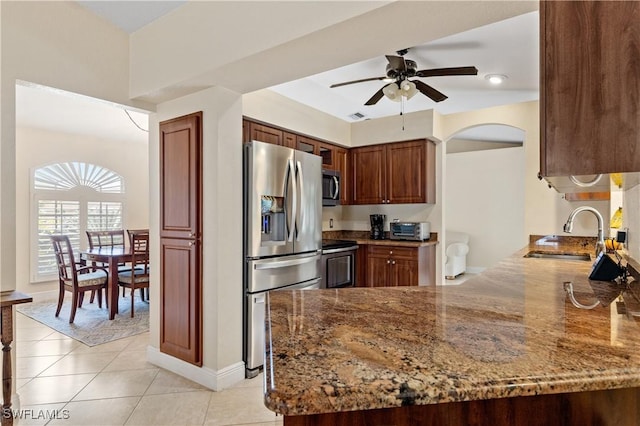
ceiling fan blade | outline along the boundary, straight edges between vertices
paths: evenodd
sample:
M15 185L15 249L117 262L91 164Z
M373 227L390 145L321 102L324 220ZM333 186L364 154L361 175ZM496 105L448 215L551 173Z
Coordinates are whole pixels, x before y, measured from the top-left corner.
M416 71L415 76L420 77L444 76L465 75L477 75L478 71L475 66L468 66L464 67L454 67L448 68L428 69Z
M341 86L358 83L377 80L382 80L388 77L384 76L382 77L375 77L362 79L351 81L340 83L334 84L329 87L332 88L339 87Z
M406 69L406 64L404 58L400 56L396 56L386 55L386 57L392 69L398 70L399 72L407 70Z
M382 87L381 89L376 92L365 104L365 105L370 106L375 104L384 96L383 89Z
M417 89L422 93L436 102L440 102L446 100L447 96L430 86L419 80L413 80L412 82L415 84Z

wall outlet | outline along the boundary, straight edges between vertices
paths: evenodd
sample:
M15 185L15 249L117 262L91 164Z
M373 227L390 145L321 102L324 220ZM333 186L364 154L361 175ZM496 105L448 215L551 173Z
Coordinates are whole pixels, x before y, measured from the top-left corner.
M330 218L329 221L329 225L330 229L333 229L333 218Z

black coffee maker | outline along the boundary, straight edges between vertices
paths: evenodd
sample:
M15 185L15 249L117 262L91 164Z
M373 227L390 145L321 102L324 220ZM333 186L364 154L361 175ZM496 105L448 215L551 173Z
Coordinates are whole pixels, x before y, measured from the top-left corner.
M371 214L370 217L371 227L371 231L370 238L376 240L380 240L385 239L384 228L386 220L386 215L380 214Z

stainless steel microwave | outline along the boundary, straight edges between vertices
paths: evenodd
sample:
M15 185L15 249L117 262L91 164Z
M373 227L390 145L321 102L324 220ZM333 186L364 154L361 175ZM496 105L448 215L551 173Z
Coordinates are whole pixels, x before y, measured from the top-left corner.
M323 169L322 172L322 206L336 206L340 204L340 181L341 177L339 171Z

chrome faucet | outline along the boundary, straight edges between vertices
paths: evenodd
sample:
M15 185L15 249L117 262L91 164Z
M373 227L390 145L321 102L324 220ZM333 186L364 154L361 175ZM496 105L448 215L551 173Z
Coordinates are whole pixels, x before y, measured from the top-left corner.
M604 229L604 221L602 215L594 208L587 206L583 206L575 209L569 216L563 228L565 233L571 233L573 226L573 220L577 214L583 211L589 211L593 213L596 217L598 222L598 230L597 241L595 250L596 258L601 252L605 252Z

